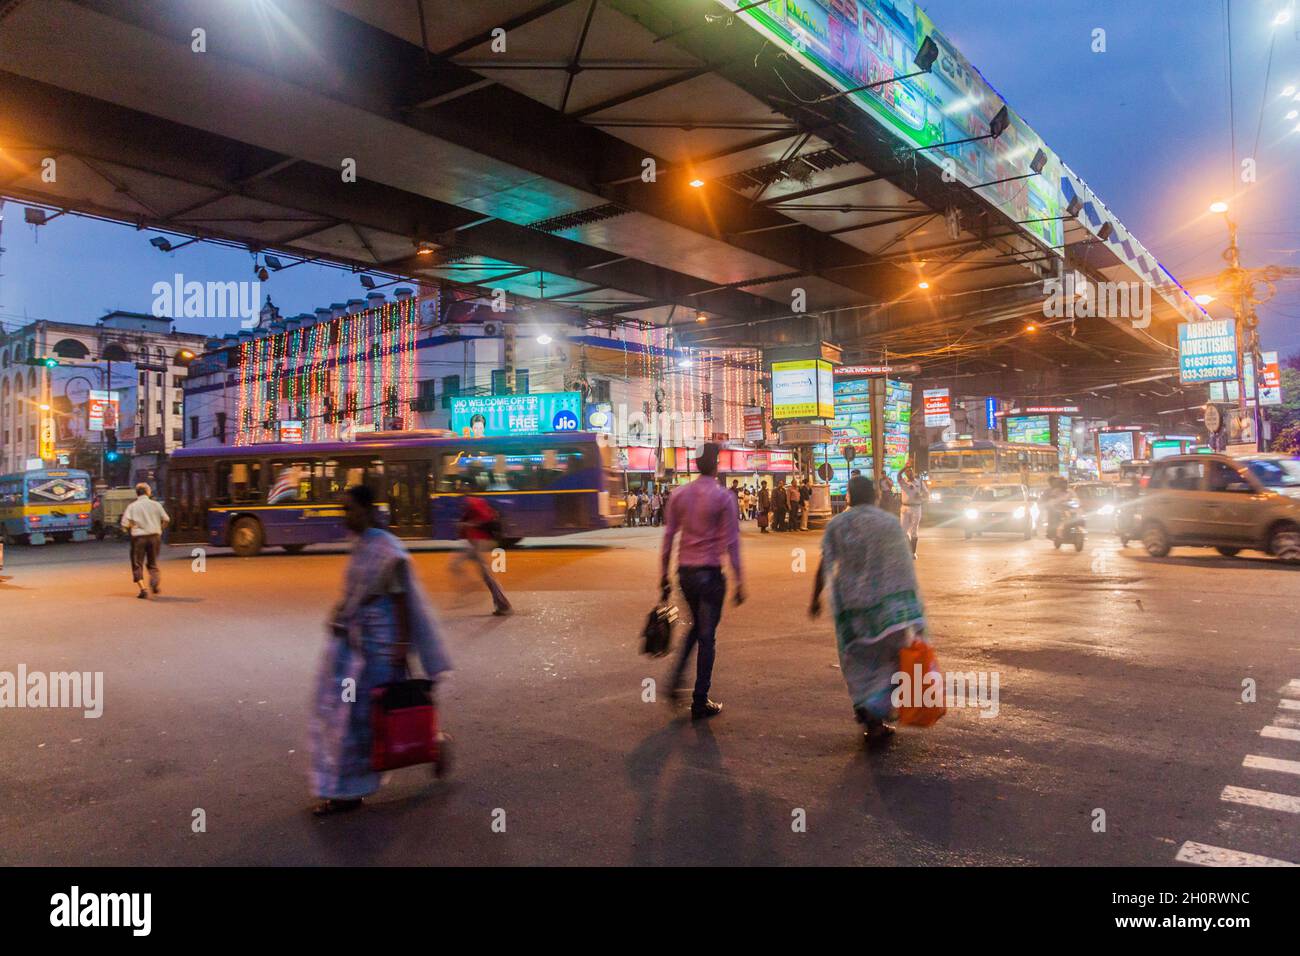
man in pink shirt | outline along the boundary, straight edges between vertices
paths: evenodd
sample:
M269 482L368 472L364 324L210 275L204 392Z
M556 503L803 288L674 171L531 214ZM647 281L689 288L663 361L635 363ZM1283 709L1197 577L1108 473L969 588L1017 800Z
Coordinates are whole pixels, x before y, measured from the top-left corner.
M678 551L678 580L692 614L692 625L670 677L669 701L674 704L679 699L682 679L690 653L697 648L696 677L691 709L692 720L718 715L722 706L708 698L715 653L715 637L726 595L726 580L722 571L723 551L728 554L734 578L734 604L741 605L745 598L741 571L738 515L732 493L716 480L719 445L706 442L697 461L699 477L669 495L661 557L661 590L665 600L672 589L669 574L674 540L680 536Z

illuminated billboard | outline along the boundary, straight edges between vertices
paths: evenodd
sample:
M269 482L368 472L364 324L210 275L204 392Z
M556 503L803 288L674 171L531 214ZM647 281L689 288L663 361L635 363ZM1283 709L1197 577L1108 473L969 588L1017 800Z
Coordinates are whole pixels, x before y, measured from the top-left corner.
M773 417L779 419L833 418L835 414L833 394L833 376L831 363L818 359L778 362L772 364Z
M1008 108L1009 125L999 137L945 146L938 145L988 135L990 120L1004 105L1000 96L912 0L788 0L760 4L728 0L718 2L735 14L787 54L840 90L848 90L918 71L913 59L928 36L939 48L931 71L844 96L875 119L905 145L919 149L913 155L943 168L957 181L980 189L979 194L1048 248L1063 245L1061 160L1019 116ZM1001 182L1030 172L1029 165L1040 149L1047 159L1041 175Z
M1036 415L1034 416L1010 416L1006 418L1007 434L1007 441L1012 442L1047 445L1051 445L1051 435L1050 418L1046 415Z
M452 431L471 437L518 435L532 435L555 432L578 432L582 408L581 395L577 391L520 395L462 396L452 398L451 425Z

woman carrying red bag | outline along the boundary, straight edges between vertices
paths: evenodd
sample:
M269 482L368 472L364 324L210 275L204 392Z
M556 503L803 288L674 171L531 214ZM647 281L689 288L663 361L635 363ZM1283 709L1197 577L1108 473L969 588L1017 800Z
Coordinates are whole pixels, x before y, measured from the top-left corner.
M909 539L894 516L875 506L876 494L872 480L858 475L848 482L849 508L834 517L826 526L809 613L814 618L820 613L822 590L829 584L833 617L841 667L857 720L866 727L865 741L872 745L893 735L893 728L886 722L898 718L892 700L894 674L899 671L900 651L913 645L925 633L926 625Z
M316 687L314 710L310 728L311 786L320 801L312 811L318 816L354 810L381 785L381 773L373 769L373 689L401 682L407 675L407 650L414 648L426 676L434 681L452 668L435 619L414 576L408 552L396 537L375 525L373 493L364 485L348 488L344 500L346 525L357 537L345 574L343 596L333 613Z

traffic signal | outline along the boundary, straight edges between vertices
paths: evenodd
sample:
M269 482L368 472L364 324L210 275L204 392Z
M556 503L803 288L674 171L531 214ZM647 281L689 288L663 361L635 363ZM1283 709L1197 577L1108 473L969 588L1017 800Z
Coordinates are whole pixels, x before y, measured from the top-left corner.
M39 366L52 369L60 365L59 359L52 357L30 357L26 359L26 364L34 366Z
M118 452L114 451L108 451L105 455L105 459L109 462L113 462L117 461L119 456Z

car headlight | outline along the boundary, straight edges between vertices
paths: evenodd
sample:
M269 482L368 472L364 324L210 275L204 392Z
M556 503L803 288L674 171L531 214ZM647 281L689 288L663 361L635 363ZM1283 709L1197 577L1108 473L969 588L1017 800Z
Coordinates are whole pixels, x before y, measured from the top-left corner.
M968 508L964 510L964 517L968 520L974 520L978 518L979 514L978 510L974 508Z
M1115 511L1115 506L1110 503L1106 503L1099 509L1099 513L1103 515L1112 515Z
M1026 508L1023 506L1018 506L1013 513L1013 517L1018 520L1024 518L1026 514Z
M1081 506L1077 499L1069 499L1066 503L1066 507L1072 509L1077 509Z
M935 491L930 493L930 500L937 502L942 500L942 492Z

